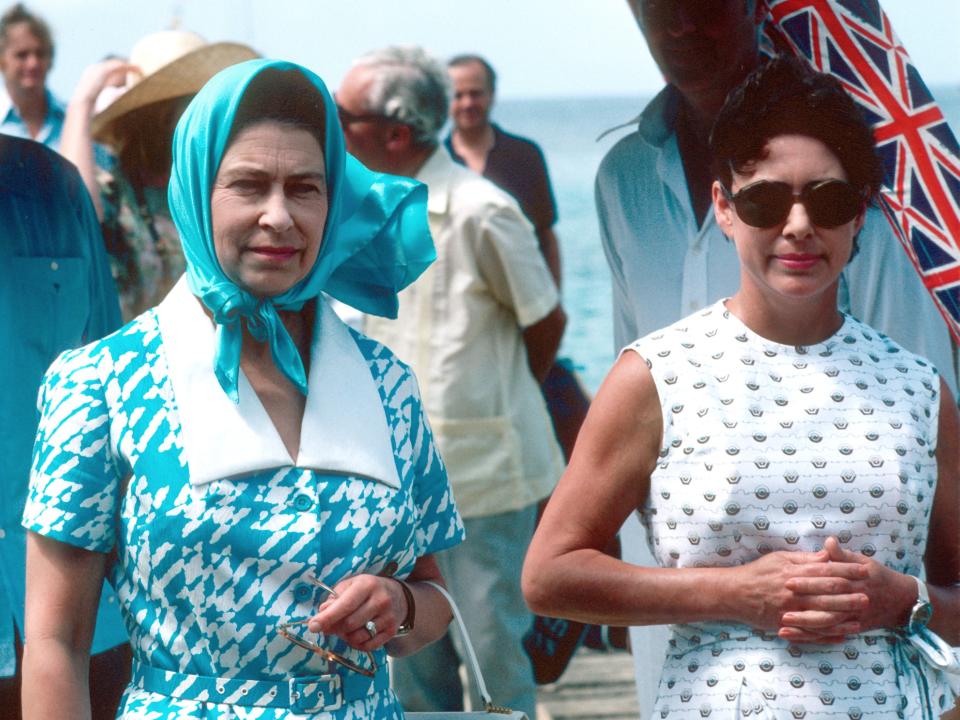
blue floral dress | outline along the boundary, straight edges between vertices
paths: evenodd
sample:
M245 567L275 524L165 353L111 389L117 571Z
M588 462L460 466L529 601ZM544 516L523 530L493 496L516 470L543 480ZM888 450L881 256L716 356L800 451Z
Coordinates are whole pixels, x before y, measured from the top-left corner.
M366 437L376 440L378 423L385 428L396 483L351 473L333 462L331 471L292 463L200 481L193 477L180 409L196 399L176 391L168 363L176 354L160 319L162 304L99 342L63 354L48 372L40 396L43 409L24 524L31 531L92 551L113 554L108 576L118 595L133 648L134 670L118 718L403 718L403 712L389 687L384 651L374 653L380 669L372 680L328 662L281 637L275 630L280 623L310 616L324 594L309 581L314 577L330 585L359 572L408 575L418 557L453 546L463 539L462 525L411 374L386 347L340 326L341 337L351 338L375 387L383 411ZM243 454L250 440L231 446L229 437L205 459L197 458L198 473ZM362 656L331 637L326 645L364 664ZM311 367L310 395L324 396L325 385L315 385ZM212 358L201 340L196 354ZM176 326L204 322L202 314ZM177 337L177 351L184 352L184 337ZM338 430L328 427L326 431L334 443ZM320 318L332 327L331 312ZM332 397L345 388L328 388Z

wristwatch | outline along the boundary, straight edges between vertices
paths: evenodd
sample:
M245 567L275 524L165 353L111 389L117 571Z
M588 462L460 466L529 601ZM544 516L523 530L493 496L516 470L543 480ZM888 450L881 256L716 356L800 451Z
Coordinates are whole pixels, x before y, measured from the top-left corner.
M923 629L928 625L933 613L933 608L929 598L929 594L925 583L917 577L913 577L917 584L918 592L918 597L910 612L908 620L904 629L908 634L917 632Z
M403 636L409 634L414 628L416 606L413 594L406 582L395 577L393 579L399 583L407 603L407 614L403 621L397 629L396 636Z

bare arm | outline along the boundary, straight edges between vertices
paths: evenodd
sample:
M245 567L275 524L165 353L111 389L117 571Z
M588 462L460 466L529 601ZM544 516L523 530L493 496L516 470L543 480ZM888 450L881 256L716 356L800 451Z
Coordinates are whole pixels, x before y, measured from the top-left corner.
M523 338L526 348L531 372L538 383L543 383L554 361L562 339L566 324L567 318L562 306L558 304L550 313L537 322L523 330Z
M826 553L774 552L739 568L647 568L630 565L602 552L630 512L644 504L649 490L649 479L657 461L662 435L661 406L654 381L644 359L629 351L619 359L592 403L569 464L542 517L527 556L522 579L524 594L533 612L581 621L617 625L667 624L700 621L734 621L765 629L776 629L784 612L799 605L800 599L785 586L794 576L829 572L861 577L861 569L853 563L826 563ZM845 596L836 602L842 606L858 602ZM856 632L853 628L842 627L837 632Z
M552 227L543 227L535 230L541 252L558 289L561 289L562 265L558 239Z
M396 637L396 631L408 615L408 605L400 584L392 578L367 574L351 577L341 582L334 588L339 596L325 600L308 624L310 631L335 634L357 649L367 651L376 649L385 645L389 654L397 656L409 655L443 635L452 617L447 601L435 590L421 581L429 580L446 587L438 566L432 554L420 557L407 579L415 603L415 619L413 631L403 637ZM378 633L371 639L365 625L368 620L374 620Z
M88 719L91 713L88 683L89 653L106 565L106 555L80 549L30 532L27 539L26 610L22 692L24 720Z
M97 98L106 85L122 79L122 74L131 67L121 60L111 59L87 67L82 76L67 107L62 134L60 153L76 165L93 202L98 220L103 221L103 208L98 185L96 179L96 168L91 130L91 123Z

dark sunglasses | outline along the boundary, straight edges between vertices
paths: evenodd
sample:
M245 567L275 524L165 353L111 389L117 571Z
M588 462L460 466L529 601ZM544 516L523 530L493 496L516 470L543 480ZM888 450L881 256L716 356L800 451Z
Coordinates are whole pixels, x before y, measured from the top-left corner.
M721 185L726 198L733 204L740 219L748 225L759 228L770 228L783 224L786 220L794 203L799 200L805 208L811 222L818 227L833 228L852 221L863 210L865 203L865 193L848 182L834 179L808 183L798 195L786 182L760 181L749 184L733 195L725 186Z
M392 122L393 118L380 114L370 113L356 114L349 111L340 105L336 103L336 109L341 126L345 127L351 124L362 122Z

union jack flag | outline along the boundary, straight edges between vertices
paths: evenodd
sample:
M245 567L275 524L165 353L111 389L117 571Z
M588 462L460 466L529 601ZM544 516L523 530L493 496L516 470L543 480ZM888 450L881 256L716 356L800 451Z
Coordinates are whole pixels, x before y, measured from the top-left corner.
M940 110L876 0L769 0L764 30L767 41L780 52L789 51L806 58L817 70L834 75L858 102L872 125L886 173L880 205L956 338L960 342L960 154L960 146Z

